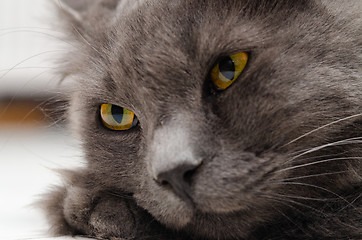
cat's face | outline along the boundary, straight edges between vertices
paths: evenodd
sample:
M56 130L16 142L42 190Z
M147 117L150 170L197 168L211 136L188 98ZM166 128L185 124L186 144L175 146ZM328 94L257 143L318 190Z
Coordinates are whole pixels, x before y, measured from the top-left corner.
M327 184L330 192L337 192L357 180L348 171L360 171L358 161L329 161L333 159L347 157L359 152L358 144L346 144L342 153L338 144L306 152L316 147L358 136L359 132L349 126L362 126L354 117L314 131L327 124L361 113L362 89L358 72L360 61L351 36L339 34L339 24L331 25L335 20L324 17L324 8L306 1L180 1L113 1L96 1L87 9L81 9L69 22L69 26L78 28L74 34L76 49L67 56L70 62L66 69L78 79L79 89L73 96L71 111L72 125L81 135L89 165L87 171L98 181L97 190L109 189L132 194L137 203L162 223L173 228L194 231L206 236L244 236L261 222L275 218L293 200L303 200L329 196L328 192L322 190ZM248 60L245 69L234 83L223 91L215 90L209 73L222 57L240 52L248 53ZM111 104L125 108L135 113L139 121L138 125L126 131L113 131L104 126L100 118L101 104ZM285 203L282 196L291 196Z

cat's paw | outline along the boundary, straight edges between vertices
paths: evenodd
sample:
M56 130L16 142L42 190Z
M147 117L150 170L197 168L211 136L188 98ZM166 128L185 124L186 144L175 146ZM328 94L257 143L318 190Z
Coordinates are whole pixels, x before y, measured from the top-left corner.
M137 235L137 230L139 227L137 223L138 218L135 213L137 213L137 209L130 199L124 199L105 194L99 195L98 196L88 190L77 187L69 187L64 201L63 209L65 221L77 232L82 233L88 236L93 236L99 238L110 238L112 237L120 239L134 239Z
M104 192L100 193L96 193L88 189L75 186L67 186L69 187L59 189L51 194L51 197L44 201L46 210L53 227L53 233L56 235L77 235L93 237L101 239L124 240L139 239L160 240L165 239L184 239L178 234L170 231L156 221L149 213L137 206L134 200L129 196L121 196Z

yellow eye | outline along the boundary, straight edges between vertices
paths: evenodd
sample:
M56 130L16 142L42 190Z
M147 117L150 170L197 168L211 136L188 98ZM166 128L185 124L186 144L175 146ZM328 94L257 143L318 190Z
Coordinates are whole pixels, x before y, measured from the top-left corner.
M238 53L231 55L230 55L219 60L219 62L215 65L210 74L211 79L213 83L217 90L224 90L226 89L240 76L244 69L248 61L248 54L244 52L240 52L242 53Z
M109 104L102 104L100 110L100 114L103 124L108 128L112 130L122 131L127 130L128 130L134 127L138 124L138 120L134 113L133 112L121 107L115 105Z

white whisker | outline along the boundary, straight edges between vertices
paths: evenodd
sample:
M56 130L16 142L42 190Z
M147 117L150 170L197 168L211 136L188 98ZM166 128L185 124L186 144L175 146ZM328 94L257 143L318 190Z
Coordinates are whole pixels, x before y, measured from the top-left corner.
M358 137L354 138L346 139L335 142L329 143L316 147L306 150L300 154L297 155L292 158L284 163L282 164L284 165L300 157L326 148L336 146L340 146L350 144L362 143L362 137Z
M58 68L46 66L42 67L40 66L36 66L38 67L19 67L7 69L1 69L0 72L1 72L15 71L20 70L18 71L23 70L32 69L30 70L37 69L49 69L54 70L58 69Z
M24 26L20 27L10 27L0 28L0 31L8 31L17 30L24 29L28 30L29 29L33 29L44 30L54 32L61 33L61 31L58 31L53 28L45 27L29 27Z
M360 195L347 205L340 210L341 211L342 211L349 207L353 207L353 205L356 201L362 197L362 192Z
M15 31L10 31L3 33L0 34L0 37L4 37L10 34L23 33L27 33L43 35L50 38L55 39L60 42L65 43L73 47L76 47L72 43L63 39L59 36L59 37L54 35L50 33L40 31L30 30L13 30Z
M285 202L293 204L307 208L319 213L319 214L324 215L326 214L324 213L323 212L308 205L304 204L300 202L285 198L275 197L277 196L266 195L262 195L265 197L272 200L276 200L280 202L281 203L285 203ZM301 211L300 211L300 212L304 213ZM287 206L289 206L288 204Z
M308 163L303 164L290 167L282 169L275 171L275 173L280 172L282 172L295 169L304 167L319 164L334 161L351 160L358 160L362 159L362 157L342 157L340 158L335 158L322 160Z
M51 50L53 51L48 51L42 52L27 58L16 64L2 75L0 75L0 81L3 78L10 72L14 69L21 65L22 64L30 60L43 55L57 52L61 52L65 50Z
M298 224L285 214L274 207L272 208L275 210L290 222L295 226L307 236L310 237L312 237L304 228L303 226L299 226ZM300 213L300 210L299 211Z
M284 145L281 147L284 147L293 143L301 139L318 131L325 128L338 123L355 118L360 117L362 116L362 113L358 113L360 114L357 114L340 119L327 124L317 128L300 136Z
M272 196L265 194L260 194L260 196L267 198L270 200L286 206L289 208L291 208L296 211L300 213L300 214L304 214L305 213L296 207L292 205L285 201L285 199L274 196ZM275 208L274 206L273 208Z
M319 189L323 191L327 192L337 197L345 202L349 204L351 204L348 200L336 193L330 190L323 187L318 186L310 184L298 182L278 182L280 183L274 182L276 183L271 183L269 184L286 185L298 185L308 187Z
M44 71L38 74L32 78L27 81L22 87L18 89L16 93L13 94L11 99L7 105L2 110L0 113L0 116L7 112L7 111L11 105L14 101L17 96L19 96L20 93L21 95L21 90L26 88L29 83L42 75L48 72L48 70Z
M56 36L50 33L40 31L30 30L13 30L15 31L11 31L0 34L0 38L3 37L5 37L10 34L23 33L27 33L43 35L49 38L55 39L55 40L68 45L74 48L75 49L79 49L79 47L75 45L74 44L73 42L65 40L66 39L59 36ZM96 51L100 54L98 50L97 50L92 46L90 44L82 35L80 35L84 40L87 44L88 44ZM78 54L81 54L85 56L85 57L89 57L89 55L84 54L83 51L79 51ZM77 30L75 28L76 32L80 34ZM70 51L67 49L63 50L66 51ZM54 32L56 32L55 30Z
M335 198L319 198L307 197L292 195L276 194L270 194L271 196L275 196L283 198L297 199L304 200L319 201L323 202L337 199Z
M318 177L325 176L341 174L349 172L350 171L339 171L339 172L323 173L319 174L315 174L303 176L290 178L283 179L283 181L289 181L302 179ZM271 182L273 182L272 180Z

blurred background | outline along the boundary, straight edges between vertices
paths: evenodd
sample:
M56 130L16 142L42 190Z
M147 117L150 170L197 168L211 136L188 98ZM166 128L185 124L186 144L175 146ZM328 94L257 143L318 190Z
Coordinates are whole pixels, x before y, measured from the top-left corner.
M64 91L53 74L56 67L54 63L61 53L66 50L67 46L60 41L61 36L56 27L56 19L54 16L54 7L49 0L34 0L30 1L22 0L0 0L0 7L0 109L2 109L0 116L0 123L2 128L6 128L15 124L19 127L27 127L34 124L43 124L42 112L36 107L41 105L44 101L53 97L55 93Z
M61 34L55 26L57 22L52 3L57 0L0 0L0 7L0 239L38 239L46 237L47 224L41 212L31 205L53 185L60 184L61 180L52 169L59 168L70 168L79 166L82 160L77 141L71 135L64 124L55 117L50 118L43 110L46 106L52 112L56 111L59 106L56 101L67 91L66 87L58 84L58 78L54 73L56 68L54 61L67 49L67 45L60 41Z

